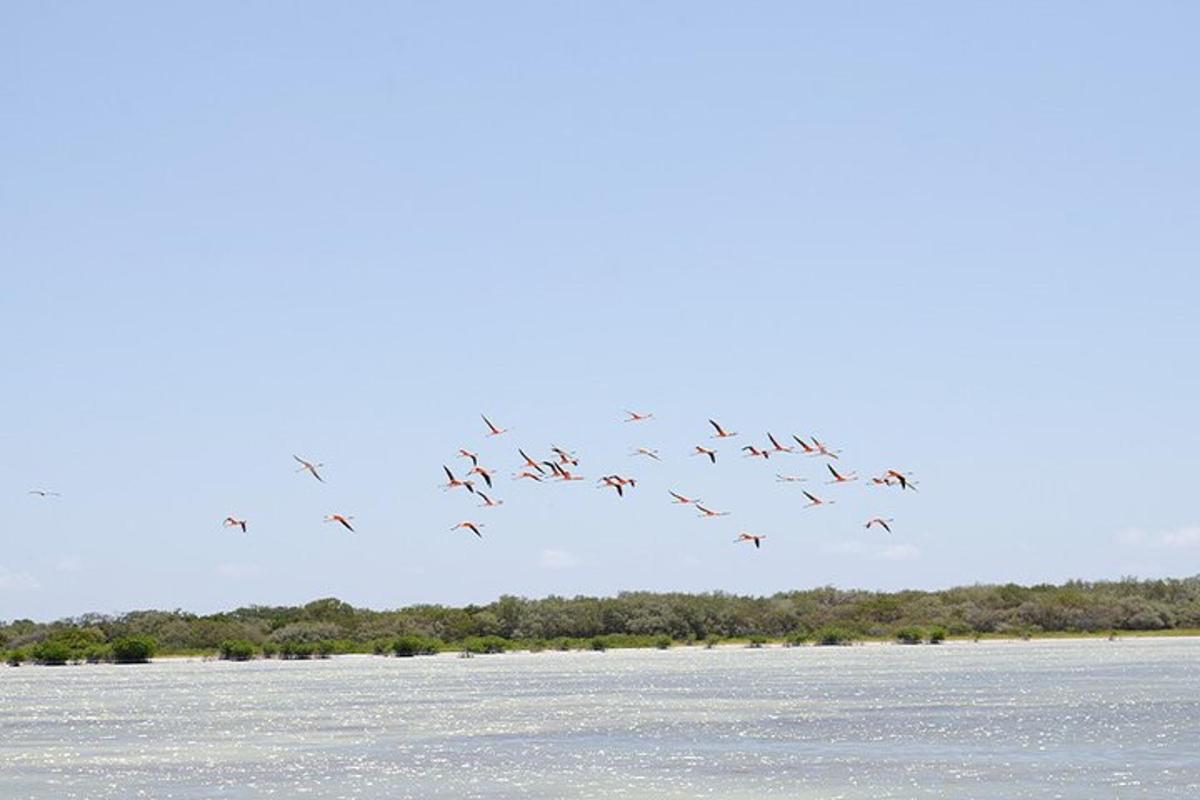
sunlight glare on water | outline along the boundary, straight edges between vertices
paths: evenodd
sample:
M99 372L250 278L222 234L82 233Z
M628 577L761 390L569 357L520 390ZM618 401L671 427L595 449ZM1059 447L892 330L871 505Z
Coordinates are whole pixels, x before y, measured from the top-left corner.
M449 655L411 659L347 656L325 661L232 663L166 659L150 665L0 668L0 797L37 799L84 798L601 798L1152 798L1200 797L1200 639L1129 639L1116 640L953 643L938 647L738 648L515 654L459 659Z

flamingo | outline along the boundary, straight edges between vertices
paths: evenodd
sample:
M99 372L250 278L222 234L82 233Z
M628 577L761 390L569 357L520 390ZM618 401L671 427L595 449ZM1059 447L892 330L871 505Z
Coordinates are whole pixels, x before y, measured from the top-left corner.
M806 482L806 478L792 475L776 474L776 478L777 482Z
M619 496L623 496L622 482L620 481L619 476L603 476L600 480L604 487L608 487L615 488Z
M552 447L551 451L558 455L560 464L569 464L573 466L578 466L578 460L574 455L563 449L558 447Z
M503 500L493 500L486 494L481 491L476 493L484 502L479 507L494 507L505 504Z
M761 457L768 460L770 456L770 452L765 450L761 450L754 446L750 445L740 448L748 453L745 457Z
M585 479L581 476L576 476L560 464L553 462L547 461L543 463L550 467L556 478L567 481L578 481Z
M835 459L839 459L837 454L841 451L831 451L826 448L827 447L814 437L810 437L817 450L816 455L826 456Z
M708 457L713 464L715 464L717 452L714 450L701 446L697 445L694 451L691 455L704 455Z
M29 490L28 494L38 496L43 498L56 497L61 497L61 494L57 492L41 489L37 489L33 490Z
M625 413L629 416L623 422L638 422L653 419L653 413L638 413L640 412L626 410Z
M879 477L871 477L870 480L873 485L877 485L890 486L896 483L890 476L886 475Z
M459 449L457 455L459 457L470 458L474 467L478 465L478 454L465 449Z
M781 445L769 431L767 435L772 446L773 452L782 453L794 453L794 447Z
M802 493L811 501L803 507L808 508L826 504L833 504L837 501L830 500L826 501L819 498L805 490Z
M695 502L696 509L701 512L700 516L704 518L710 518L729 515L731 512L719 512L711 510Z
M642 447L638 447L634 452L629 455L634 456L645 456L653 459L657 461L661 460L656 449Z
M669 489L668 492L674 499L672 504L684 504L682 505L695 504L702 501L698 498L692 499L683 496Z
M915 491L916 489L916 484L907 476L912 474L910 473L900 473L898 470L890 469L886 472L886 476L893 478L900 484L903 490L911 488Z
M618 496L623 497L623 487L627 485L631 487L636 487L636 479L623 477L618 475L606 476L600 479L606 487L616 488Z
M827 464L827 468L834 478L832 481L828 481L825 483L833 484L851 482L858 479L855 473L848 473L845 475L840 474L832 465Z
M467 474L478 474L482 477L489 488L492 488L492 477L494 471L476 464Z
M344 516L340 514L331 514L324 517L324 522L335 522L340 524L351 532L355 532L349 521L354 516Z
M223 522L223 526L228 527L240 527L244 534L247 530L247 521L243 519L237 519L231 516L227 516Z
M544 471L540 465L529 457L522 449L518 448L518 451L524 460L524 466L535 470L540 474L544 474Z
M482 535L479 529L485 525L479 524L469 521L465 521L459 523L450 529L452 531L465 528L471 530L477 537L482 538Z
M737 432L726 432L716 421L709 419L709 423L713 426L716 432L712 438L728 438L737 435Z
M881 527L890 534L892 531L888 523L895 521L891 518L886 518L874 517L866 522L864 526L866 529L870 529L873 525L877 525Z
M513 480L527 479L531 479L540 483L543 479L541 475L527 471L522 471L514 475Z
M813 455L817 454L817 450L799 437L793 434L792 437L801 448L806 455Z
M735 543L747 541L752 541L756 549L760 548L760 544L763 539L768 538L764 535L758 535L742 532L744 533L739 533L738 537L734 540Z
M293 458L302 465L296 472L306 471L310 472L314 478L321 482L325 482L318 473L316 468L325 466L323 463L313 463L299 457L293 454Z
M442 486L447 490L462 486L468 489L473 494L475 491L473 482L468 479L462 480L457 479L448 467L443 464L443 468L448 478L448 482Z
M504 428L499 428L490 421L486 416L481 414L481 417L489 429L488 436L497 436L507 432L510 429Z

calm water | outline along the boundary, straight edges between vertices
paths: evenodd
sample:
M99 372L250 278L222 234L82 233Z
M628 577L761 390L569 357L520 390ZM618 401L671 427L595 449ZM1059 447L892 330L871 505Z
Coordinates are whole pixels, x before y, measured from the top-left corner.
M1200 797L1200 639L1121 640L746 650L740 649L517 654L469 659L344 657L328 661L231 663L170 661L132 667L0 668L0 797L7 798L586 798L1147 798Z

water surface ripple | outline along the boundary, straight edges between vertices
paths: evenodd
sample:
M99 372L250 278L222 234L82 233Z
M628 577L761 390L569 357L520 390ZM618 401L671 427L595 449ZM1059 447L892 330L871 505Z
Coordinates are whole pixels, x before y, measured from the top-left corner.
M944 646L624 651L403 659L351 656L324 661L231 663L164 660L150 665L0 668L0 798L43 800L126 798L765 798L1200 798L1200 639L1120 639L1116 640L953 643Z

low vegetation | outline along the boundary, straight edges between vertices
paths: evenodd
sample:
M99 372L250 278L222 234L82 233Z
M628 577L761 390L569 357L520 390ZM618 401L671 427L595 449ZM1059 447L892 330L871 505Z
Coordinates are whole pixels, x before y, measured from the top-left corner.
M259 649L254 643L247 640L226 640L221 643L219 651L220 659L235 661L248 661L254 658L259 651Z
M434 655L442 649L443 644L440 640L430 637L410 635L399 637L384 650L384 655L388 650L398 657L412 657L422 655Z
M969 638L1182 631L1200 629L1200 576L1182 579L1069 582L1059 585L976 585L936 591L869 592L828 587L756 597L717 593L702 594L626 592L613 597L551 597L533 599L505 596L490 604L457 607L422 605L384 611L357 608L330 597L296 607L253 606L215 614L197 615L181 611L137 611L117 616L92 614L45 624L21 619L0 623L0 652L8 663L64 664L101 661L138 662L159 654L219 655L239 661L249 645L252 655L303 660L353 652L415 656L444 651L484 654L516 650L605 650L613 648L728 643L843 644L862 640L925 641L936 644L950 637Z
M147 663L156 652L157 644L153 637L143 634L136 634L115 639L111 645L113 660L119 664L126 664Z
M856 638L853 632L845 628L833 626L827 626L816 632L815 639L815 644L822 646L829 646L848 645L853 644Z

